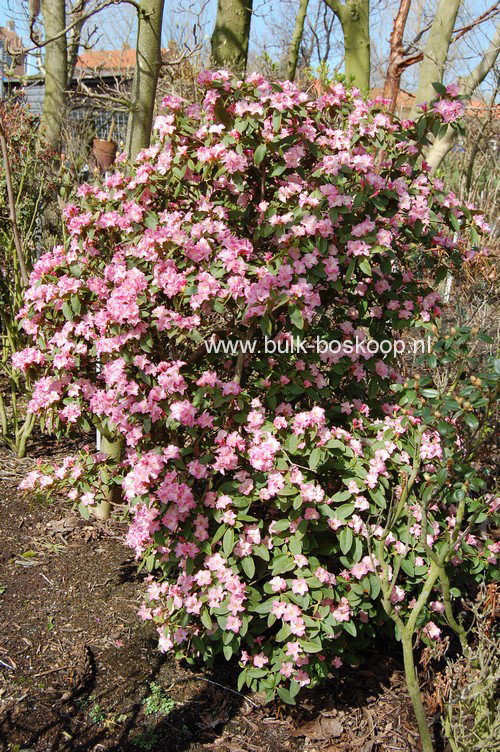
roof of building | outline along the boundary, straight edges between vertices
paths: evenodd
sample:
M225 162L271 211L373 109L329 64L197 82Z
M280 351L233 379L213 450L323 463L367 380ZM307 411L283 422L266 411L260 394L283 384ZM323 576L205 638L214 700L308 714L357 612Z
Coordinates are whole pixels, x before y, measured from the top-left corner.
M124 48L119 50L88 50L79 55L75 69L77 74L96 73L121 74L125 72L129 72L134 69L136 58L136 50L131 48Z

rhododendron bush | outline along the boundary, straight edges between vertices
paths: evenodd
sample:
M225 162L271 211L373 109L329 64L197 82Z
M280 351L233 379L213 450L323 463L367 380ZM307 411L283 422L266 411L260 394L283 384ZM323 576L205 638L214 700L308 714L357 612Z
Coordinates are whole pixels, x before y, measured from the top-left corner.
M391 121L381 108L338 83L315 100L289 83L271 84L256 74L239 83L224 72L202 74L206 93L201 107L168 96L156 121L157 142L99 185L80 186L77 200L64 209L67 239L36 264L20 319L33 344L16 357L16 365L38 376L29 408L54 431L97 426L108 438L123 436L124 452L120 462L89 450L67 460L50 476L39 467L24 481L24 488L66 488L66 494L87 516L101 500L106 483L120 484L132 518L126 541L147 568L147 595L139 615L157 624L160 649L210 660L220 652L241 662L240 686L259 687L290 702L302 687L355 660L388 618L415 621L425 639L434 639L450 620L449 591L467 577L481 577L494 560L494 542L475 539L471 530L496 504L471 457L472 446L487 434L475 414L488 415L497 383L493 370L441 392L433 384L431 355L428 375L403 384L392 354L291 346L297 340L389 340L414 327L433 333L441 312L436 284L477 245L483 226L479 212L462 205L421 167L420 151L430 131L439 132L450 119L454 100L439 96L417 124ZM212 346L230 340L241 343L232 353ZM447 350L459 353L464 341L457 335ZM264 351L264 337L277 346Z

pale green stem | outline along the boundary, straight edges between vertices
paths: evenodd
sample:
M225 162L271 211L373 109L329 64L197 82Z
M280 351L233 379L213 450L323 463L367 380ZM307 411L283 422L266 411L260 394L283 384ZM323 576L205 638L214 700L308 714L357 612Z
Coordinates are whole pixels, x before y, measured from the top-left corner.
M411 699L418 726L423 752L433 752L433 745L427 722L425 710L422 701L417 676L414 659L413 652L412 636L404 631L402 638L403 656L407 688Z
M111 508L112 503L119 503L121 499L121 488L117 484L113 484L109 482L103 483L103 493L105 498L94 508L93 513L98 519L109 519ZM123 437L116 437L111 441L103 435L101 437L101 451L106 454L109 459L117 461L121 460L123 449Z
M443 600L447 620L450 626L457 635L459 639L464 655L468 654L467 632L461 623L457 622L454 616L451 602L450 583L443 564L439 569L439 579L441 583Z
M18 453L18 458L24 458L26 453L26 446L27 442L33 431L35 422L35 415L28 413L25 420L24 424L21 430L19 439L20 440L16 441Z

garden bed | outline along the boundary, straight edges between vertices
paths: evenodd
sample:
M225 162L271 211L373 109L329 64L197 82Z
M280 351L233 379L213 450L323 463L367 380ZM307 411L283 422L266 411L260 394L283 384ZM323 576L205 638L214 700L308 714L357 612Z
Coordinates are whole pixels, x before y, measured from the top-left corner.
M237 672L223 663L211 673L179 664L157 652L155 627L135 616L140 602L141 579L129 550L122 545L125 527L116 522L87 522L62 503L47 504L16 492L17 483L34 463L33 455L65 456L69 445L37 442L30 458L20 461L2 449L0 457L0 510L2 546L0 560L0 661L0 744L1 750L43 752L65 750L116 750L165 752L215 750L233 752L313 750L375 752L420 750L418 737L398 655L383 647L360 669L347 671L339 683L301 694L296 708L263 705L260 696L245 698L235 692Z

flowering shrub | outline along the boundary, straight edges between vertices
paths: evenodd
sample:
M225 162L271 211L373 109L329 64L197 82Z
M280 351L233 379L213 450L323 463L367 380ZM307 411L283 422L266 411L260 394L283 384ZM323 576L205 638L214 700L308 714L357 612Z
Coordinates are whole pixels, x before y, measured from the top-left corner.
M25 488L66 486L68 496L87 515L101 499L103 482L120 484L133 518L126 539L148 571L147 597L139 614L157 624L160 649L211 659L218 653L241 662L240 683L292 701L300 688L351 662L386 618L414 618L432 640L450 608L446 572L478 575L494 561L493 542L475 543L470 528L494 499L485 496L489 487L469 461L470 445L487 431L457 400L462 383L437 391L430 376L403 384L393 357L366 349L290 347L296 339L384 341L418 325L431 333L440 311L436 283L464 259L449 230L470 234L474 246L484 225L478 212L463 205L420 168L420 151L430 130L441 129L450 109L433 107L417 122L392 122L382 109L339 84L314 100L288 83L273 86L256 74L239 83L222 71L201 75L207 92L201 108L168 96L155 125L159 141L140 154L131 169L78 189L78 201L64 209L68 240L38 261L19 317L33 344L16 357L16 366L38 376L29 408L56 431L95 425L108 437L123 436L126 448L120 463L96 452L67 458L51 477L36 469L23 484ZM487 371L467 397L477 414L488 415L496 388L495 373ZM419 596L432 571L433 578L423 604ZM220 349L230 339L241 346ZM434 578L433 555L441 562Z

